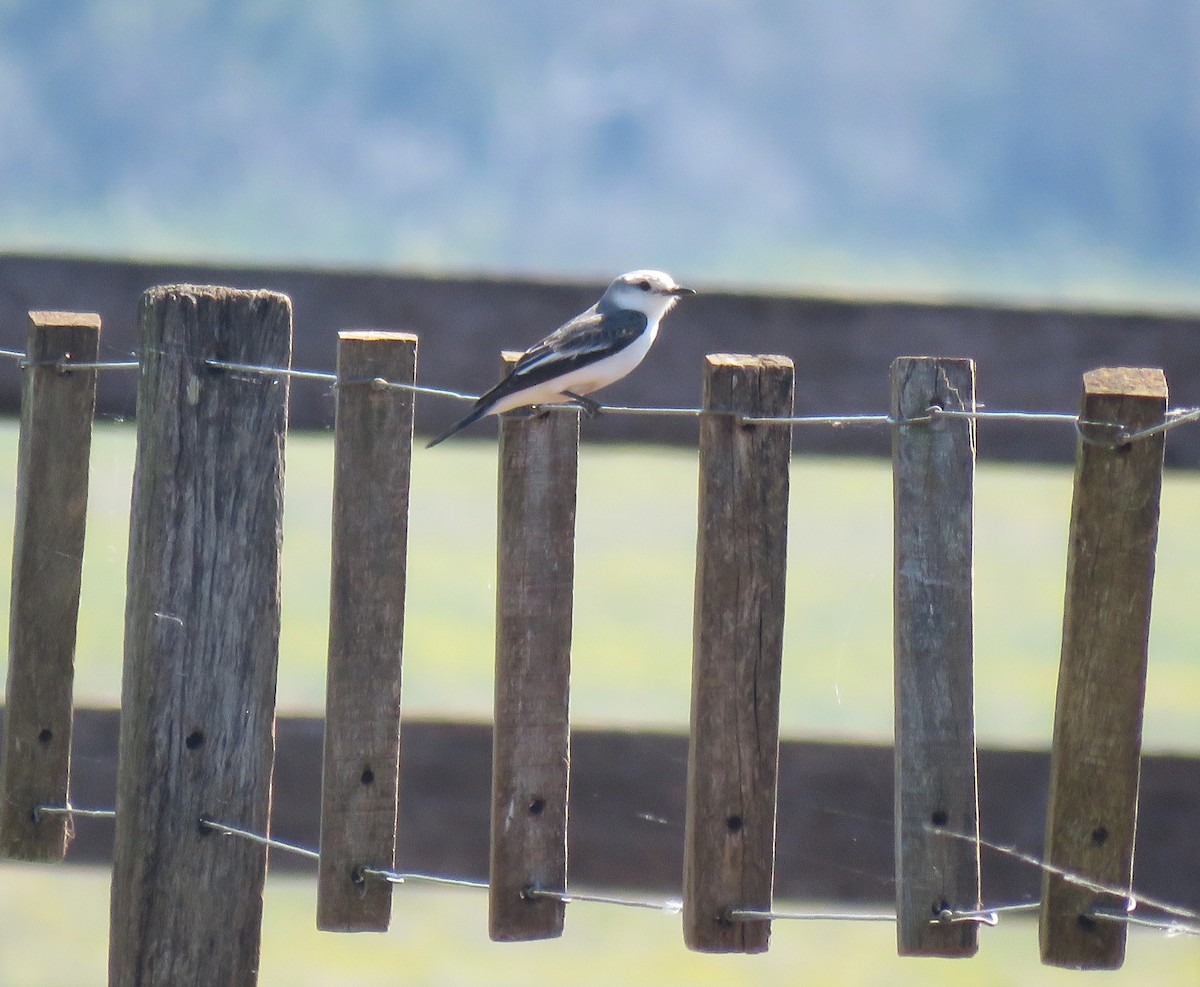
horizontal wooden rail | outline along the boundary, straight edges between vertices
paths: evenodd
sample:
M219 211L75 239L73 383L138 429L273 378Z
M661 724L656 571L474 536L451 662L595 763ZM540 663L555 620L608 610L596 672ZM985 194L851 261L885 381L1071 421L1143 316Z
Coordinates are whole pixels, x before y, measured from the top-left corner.
M887 745L784 741L780 750L776 897L889 907L894 901L892 819L893 754ZM572 736L571 883L578 888L634 889L678 896L682 877L682 842L688 741L685 734L576 730ZM492 732L487 724L408 720L403 727L404 765L397 858L399 868L485 879L487 875ZM1139 892L1194 909L1200 908L1200 859L1187 841L1194 829L1193 807L1200 803L1200 757L1148 755L1143 758L1134 885ZM1039 854L1044 833L1049 753L980 749L978 759L981 828L985 839ZM312 848L318 844L322 723L319 718L287 717L278 720L271 835ZM118 718L117 711L80 708L75 713L72 800L79 807L114 805ZM989 904L1037 899L1041 877L1036 869L983 848L983 899ZM79 818L66 862L103 865L111 861L112 822ZM314 865L288 854L271 853L272 870L312 870Z
M606 403L693 407L700 399L699 374L706 353L726 351L735 342L741 352L786 354L798 357L796 414L885 412L888 398L880 385L893 358L903 354L954 351L974 356L988 379L979 396L992 409L1070 411L1081 374L1097 366L1139 365L1150 353L1167 374L1176 406L1200 406L1200 315L824 297L710 290L699 283L700 295L679 308L640 370L599 395ZM0 346L19 348L27 308L79 308L101 314L105 327L104 358L127 359L136 346L131 317L144 286L180 282L259 285L287 293L295 305L295 366L333 371L337 329L349 326L400 326L420 334L423 382L477 393L494 382L497 350L523 348L597 299L602 284L495 277L424 277L379 271L252 267L0 254ZM980 428L979 459L1071 462L1076 438L1070 425L988 422ZM697 424L691 419L614 416L582 424L584 441L648 441L696 446ZM887 455L890 438L886 428L796 428L793 447L804 452ZM295 382L289 423L300 428L327 428L334 418L328 382ZM113 372L99 376L100 415L132 415L136 374ZM418 399L415 424L418 434L436 433L465 412L455 400ZM1200 468L1200 428L1178 429L1167 446L1167 466ZM20 375L0 369L0 413L16 413Z

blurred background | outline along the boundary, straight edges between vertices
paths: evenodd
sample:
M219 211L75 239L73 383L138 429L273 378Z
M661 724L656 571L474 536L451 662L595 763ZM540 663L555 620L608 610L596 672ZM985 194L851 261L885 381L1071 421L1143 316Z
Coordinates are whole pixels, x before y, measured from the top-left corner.
M761 0L292 2L0 0L0 254L58 254L272 267L325 267L591 283L638 266L657 266L700 288L857 298L942 299L1194 314L1200 304L1200 6L1189 0L909 0L808 3ZM469 892L397 889L394 928L386 937L338 937L314 932L314 884L306 878L273 875L268 884L262 983L508 984L548 978L574 984L923 983L936 976L967 984L1091 983L1094 978L1040 967L1033 923L1006 919L969 963L895 959L891 927L778 922L767 958L712 958L686 953L674 917L572 905L562 941L515 947L486 942L486 900ZM581 459L572 709L577 723L681 731L687 729L696 487L695 448L584 444ZM783 720L786 736L891 741L891 486L885 460L803 456L794 461ZM976 541L977 718L981 744L1036 749L1049 745L1060 634L1070 467L979 464ZM491 712L496 449L488 429L414 459L404 714L486 720ZM0 865L0 987L102 982L109 916L105 870ZM279 711L323 709L332 443L321 430L289 437ZM1200 733L1200 675L1194 621L1197 475L1177 470L1166 478L1147 701L1146 748L1195 754ZM125 545L134 436L128 423L102 420L96 434L77 669L79 703L109 705L119 696ZM1134 929L1126 968L1106 983L1195 984L1200 977L1200 940ZM0 421L0 544L9 544L16 454L16 423ZM511 340L524 346L552 327L537 325ZM891 818L865 821L890 843ZM1067 391L1050 402L1069 410L1078 396ZM24 285L0 285L22 304ZM894 352L876 353L882 377Z
M208 0L182 3L3 0L0 23L0 248L603 277L647 263L695 280L805 288L1195 304L1200 239L1200 8L1190 1L860 0L833 4L762 0L663 0L593 4L547 0L358 2Z

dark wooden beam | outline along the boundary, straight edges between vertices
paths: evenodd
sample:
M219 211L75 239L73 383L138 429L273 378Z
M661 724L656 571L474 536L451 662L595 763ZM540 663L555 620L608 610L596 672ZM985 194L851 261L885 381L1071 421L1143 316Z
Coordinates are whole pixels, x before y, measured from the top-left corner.
M698 405L704 354L729 351L787 354L796 362L797 414L887 412L889 365L896 356L911 353L950 353L975 359L983 382L978 399L990 409L1072 411L1081 373L1097 366L1157 366L1165 370L1176 406L1200 406L1200 314L1007 306L973 302L912 302L741 292L700 285L701 294L673 313L643 367L598 397L611 404ZM423 382L477 393L495 381L494 354L501 349L522 349L597 299L602 284L509 278L419 277L379 271L252 267L0 254L0 346L21 347L20 329L30 309L74 309L100 313L105 324L105 356L126 359L136 346L133 327L138 297L150 285L186 281L282 290L295 302L295 366L332 371L338 330L357 327L402 329L420 335ZM1070 425L986 422L979 426L979 458L1069 463L1073 459L1075 435ZM588 441L651 441L696 446L697 424L690 419L611 416L583 423L583 440ZM890 436L885 428L796 428L794 447L804 452L888 455ZM290 423L301 428L328 428L333 421L333 398L326 382L295 381ZM101 415L132 415L135 373L104 373L98 383ZM416 429L423 435L439 432L466 411L463 405L445 398L418 399ZM1167 466L1200 468L1200 428L1173 432L1167 447ZM19 397L19 374L0 371L0 412L15 413ZM495 435L480 425L479 436Z
M894 903L893 826L893 756L891 746L783 741L780 752L776 897L889 907ZM683 830L688 740L685 734L575 730L572 739L570 874L574 888L638 889L648 895L679 896L682 878ZM399 868L487 879L491 763L491 726L408 719L404 722L398 864ZM1143 757L1134 886L1138 891L1194 909L1200 908L1200 856L1194 852L1194 807L1200 803L1200 758L1151 754ZM979 750L980 827L985 840L1041 854L1050 761L1046 751ZM322 723L320 718L288 717L278 720L271 834L310 847L318 845ZM81 807L112 807L115 789L118 716L114 710L76 710L71 801ZM1041 878L1037 869L984 848L982 852L983 899L988 904L1038 899ZM112 823L80 818L66 862L105 865L111 861ZM275 870L316 872L313 863L272 851L269 865Z

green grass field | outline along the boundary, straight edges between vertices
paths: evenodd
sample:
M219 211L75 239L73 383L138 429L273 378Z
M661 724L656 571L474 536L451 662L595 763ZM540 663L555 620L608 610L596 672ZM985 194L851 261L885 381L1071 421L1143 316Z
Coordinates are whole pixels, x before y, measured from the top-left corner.
M543 983L574 987L612 987L616 985L714 987L749 984L766 987L801 984L921 987L941 983L962 987L1079 987L1103 983L1115 987L1194 987L1200 977L1200 942L1193 938L1165 939L1160 933L1131 929L1126 965L1117 973L1080 974L1039 965L1036 924L1016 919L983 931L979 956L969 960L897 959L892 926L880 923L776 923L769 953L755 957L690 954L682 945L678 916L584 904L569 907L565 935L557 941L494 945L487 940L486 896L478 892L397 889L391 931L382 935L335 935L316 932L314 884L297 878L270 878L266 886L261 981L266 987L382 987L400 984L427 987L524 987ZM105 983L108 875L96 869L10 865L0 868L0 983L5 987L75 987Z
M473 892L397 889L394 931L384 936L334 936L315 932L313 884L297 878L271 878L267 892L262 977L263 984L524 984L546 979L572 984L778 984L795 982L900 985L946 978L956 984L1067 984L1095 979L1040 967L1033 923L1013 920L983 931L980 958L966 962L897 960L888 925L777 923L771 953L756 958L696 956L682 948L678 917L579 904L571 907L562 941L501 947L486 941L486 900ZM687 727L696 494L696 454L685 450L584 446L581 463L572 705L578 723ZM788 735L886 740L891 735L891 489L886 462L797 458L793 467L783 720ZM977 482L976 592L977 718L982 744L1041 747L1049 744L1058 656L1070 471L981 465ZM490 714L495 527L495 446L465 439L414 457L404 704L407 714L485 718ZM0 987L103 982L107 927L107 874L92 869L0 866ZM284 617L279 688L280 711L319 711L323 704L328 586L331 445L327 435L295 435L289 439L284 561ZM1200 734L1200 671L1190 567L1200 553L1200 476L1170 475L1165 488L1146 713L1146 747L1155 750L1197 750ZM119 693L126 530L133 448L131 426L107 425L96 432L76 680L79 704L113 703ZM1106 984L1193 984L1200 980L1200 940L1134 931L1126 968ZM0 424L0 543L11 544L15 426Z
M572 703L576 722L686 727L688 715L697 477L695 453L685 449L584 446L581 464ZM783 695L783 729L790 735L883 739L891 737L891 480L887 462L798 458L793 467ZM977 477L976 591L977 717L981 743L1046 747L1050 738L1060 637L1070 470L1010 467L984 463ZM487 718L491 708L495 549L495 445L463 440L414 456L404 690L406 712ZM284 549L283 622L278 705L284 711L322 710L327 626L332 447L327 435L297 434L289 440ZM1154 750L1196 749L1200 731L1200 675L1190 566L1200 554L1200 476L1170 474L1165 487L1147 702L1146 746ZM96 433L75 690L81 703L116 703L119 693L127 521L133 449L131 426L107 426ZM11 544L15 427L0 425L0 544ZM0 567L0 598L7 598L7 567Z

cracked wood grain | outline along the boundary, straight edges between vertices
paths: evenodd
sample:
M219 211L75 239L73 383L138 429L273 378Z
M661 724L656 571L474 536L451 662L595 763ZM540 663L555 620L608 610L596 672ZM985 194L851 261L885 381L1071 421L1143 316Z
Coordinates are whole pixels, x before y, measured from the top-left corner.
M1104 887L1128 890L1132 881L1149 631L1165 443L1163 432L1126 445L1105 444L1113 432L1084 425L1078 445L1069 537L1063 635L1057 692L1044 858L1057 867ZM1046 870L1043 877L1040 939L1043 962L1079 969L1116 969L1123 964L1127 925L1091 918L1092 906L1124 908L1125 894L1104 893ZM1085 374L1080 418L1085 422L1112 422L1136 430L1161 422L1167 407L1167 383L1161 370L1109 367Z
M712 952L762 952L769 946L770 921L733 921L728 916L730 909L770 910L772 900L778 767L780 676L782 655L791 429L790 425L742 425L731 415L705 415L700 424L700 482L691 710L684 853L684 936L689 949ZM752 417L791 415L795 374L791 361L783 357L716 354L706 359L703 402L706 408L740 412Z
M280 622L279 567L282 533L284 443L287 419L288 378L215 369L206 360L287 367L291 357L291 303L275 292L178 285L151 289L142 299L136 457L131 509L108 982L115 987L217 984L250 987L257 979L266 847L218 834L200 824L204 817L263 834L268 830L274 746L274 706Z
M72 826L66 816L37 814L38 805L64 806L68 799L72 721L74 662L88 496L89 465L96 392L96 370L60 371L59 361L95 362L101 323L98 315L60 312L30 312L26 354L30 363L23 371L9 630L9 653L2 775L0 779L0 855L16 859L49 861L63 858Z
M579 413L555 411L542 414L515 412L500 416L495 686L490 859L489 934L496 941L541 939L562 935L565 907L563 901L523 894L529 887L563 893L567 878L567 810L570 756L569 696L574 574L574 550L579 428ZM506 370L521 354L505 353Z
M948 411L975 411L975 369L973 360L904 356L893 362L891 414L899 423L893 430L894 556L895 845L898 952L902 955L969 956L977 951L977 926L973 923L933 923L943 910L972 910L980 904L980 865L977 844L947 834L978 838L978 806L973 689L973 489L975 454L975 421L943 417L925 421L931 406Z
M363 880L363 867L394 868L397 832L402 667L414 398L412 391L372 386L373 379L412 384L416 375L417 338L407 333L339 332L332 524L331 601L323 756L317 925L327 931L387 931L391 918L392 884L381 880Z

